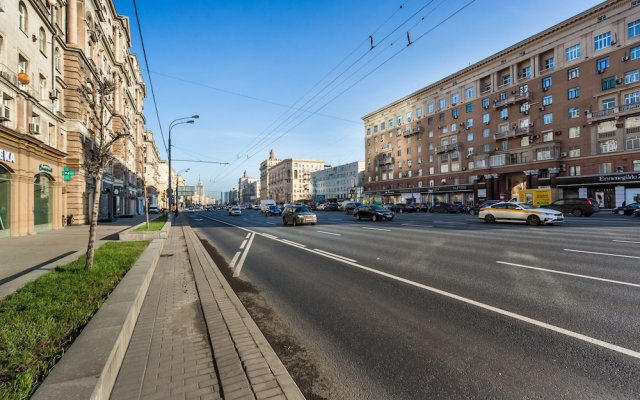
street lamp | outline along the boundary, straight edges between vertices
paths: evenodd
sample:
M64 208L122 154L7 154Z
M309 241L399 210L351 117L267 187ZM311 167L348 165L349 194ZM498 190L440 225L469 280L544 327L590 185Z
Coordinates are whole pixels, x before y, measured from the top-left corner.
M168 143L168 159L169 163L168 180L168 185L167 196L169 200L169 210L172 211L172 204L173 196L171 176L171 132L173 127L177 125L184 124L192 124L196 121L194 120L199 118L199 115L194 115L190 117L184 117L173 120L170 124L169 130Z
M176 193L175 198L176 210L178 207L178 192L179 192L178 188L179 184L178 185L179 179L179 174L183 172L185 172L185 173L190 171L190 168L186 168L186 169L178 171L176 174Z

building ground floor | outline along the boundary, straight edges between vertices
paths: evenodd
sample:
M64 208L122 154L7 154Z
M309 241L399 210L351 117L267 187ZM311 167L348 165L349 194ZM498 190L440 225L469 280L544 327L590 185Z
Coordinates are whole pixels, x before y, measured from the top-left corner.
M518 173L508 173L502 174L496 173L481 175L470 184L448 185L430 187L393 189L380 191L365 191L364 196L365 201L379 203L416 203L433 204L439 202L457 202L470 205L478 204L489 199L494 199L506 201L517 197L520 190L543 188L550 188L561 189L561 197L576 198L592 198L597 200L601 208L608 209L618 207L624 202L628 203L640 201L640 172L602 174L585 176L571 176L561 177L557 176L559 170L549 169L542 174L537 170L529 170Z

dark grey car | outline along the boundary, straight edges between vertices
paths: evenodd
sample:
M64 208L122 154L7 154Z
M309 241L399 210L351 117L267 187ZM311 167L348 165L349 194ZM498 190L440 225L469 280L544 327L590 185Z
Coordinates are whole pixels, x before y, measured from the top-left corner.
M595 213L600 211L599 205L595 199L587 198L565 198L563 199L559 199L548 205L541 206L541 208L549 208L565 213L570 213L577 217L582 216L590 216Z
M297 206L287 206L283 209L282 214L282 220L284 225L291 224L294 226L298 225L307 224L315 225L317 222L317 217L315 213L311 212L307 206Z

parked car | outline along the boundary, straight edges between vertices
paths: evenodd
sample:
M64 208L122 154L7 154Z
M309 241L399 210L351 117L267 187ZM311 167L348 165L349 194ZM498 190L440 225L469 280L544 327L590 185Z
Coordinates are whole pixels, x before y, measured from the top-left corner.
M431 213L456 213L460 212L459 206L453 203L437 202L439 203L434 203L430 210Z
M411 213L416 211L416 208L408 204L402 203L397 203L399 204L394 204L389 206L388 209L394 212L399 213Z
M559 211L563 213L570 213L577 217L582 216L590 216L600 210L598 203L595 199L587 198L562 198L554 201L550 204L542 206L543 208L547 208Z
M412 205L414 206L416 212L427 212L429 211L430 205L427 203L417 203Z
M636 217L640 217L640 209L638 209L634 211L633 215Z
M356 209L354 213L355 218L359 220L362 219L370 219L374 222L380 220L386 220L390 221L393 220L395 214L394 212L383 207L378 205L362 205Z
M640 210L640 203L638 202L633 202L635 203L631 203L624 206L617 207L613 209L613 213L620 215L633 215L636 210Z
M469 213L471 207L468 205L461 202L453 202L453 204L457 205L459 209L459 212L464 213Z
M325 203L321 203L316 205L316 210L319 211L324 211L326 207L326 204Z
M343 205L344 210L346 214L354 214L357 208L363 205L361 204L363 203L355 202L345 202Z
M158 214L160 213L159 209L157 205L151 205L148 210L148 214Z
M469 213L472 215L478 215L481 208L486 207L502 202L502 200L486 200L478 205L470 207Z
M327 203L325 206L324 211L338 211L338 204L336 203Z
M282 215L282 210L278 207L274 205L272 205L263 213L267 216L272 216L276 215L278 216Z
M305 224L310 224L315 225L317 222L317 218L316 214L310 211L308 207L303 206L287 205L282 212L282 220L284 225L291 223L293 226Z
M562 212L556 210L545 208L536 208L528 203L512 202L500 202L487 207L480 208L479 218L488 223L494 223L498 221L511 222L524 222L530 225L551 224L565 221Z
M231 216L241 216L242 214L242 210L240 206L233 206L228 209L228 215Z

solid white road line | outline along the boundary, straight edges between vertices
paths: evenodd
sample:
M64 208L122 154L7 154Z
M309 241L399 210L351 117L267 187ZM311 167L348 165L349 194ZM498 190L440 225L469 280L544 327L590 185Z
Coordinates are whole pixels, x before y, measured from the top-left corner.
M247 233L246 237L245 238L245 239L249 239L249 238L251 234L252 233Z
M325 255L331 257L335 259L339 259L342 261L347 261L355 263L357 260L352 259L339 255L329 252L319 249L313 249L314 252L320 253L320 255Z
M318 231L316 232L330 235L341 236L341 234L329 232L323 231Z
M558 333L604 348L639 359L640 359L640 352L625 348L550 324L505 310L439 289L368 267L349 261L341 256L330 255L323 251L316 249L301 248L301 250L310 252L340 261L347 265L378 275L444 296L468 304L542 328ZM207 217L213 220L253 233L255 232L243 227L224 222L213 218Z
M383 231L390 232L393 230L387 229L377 228L365 227L360 227L363 229L370 230Z
M245 249L238 263L235 267L233 275L233 277L238 277L250 248L252 243L255 236L255 233L250 233L251 236Z
M271 239L278 240L278 236L277 238L276 236L264 233L259 233L264 237L266 237Z
M636 244L640 244L640 241L633 241L617 240L612 240L613 242L626 243Z
M241 253L239 250L238 252L236 252L230 264L229 263L229 268L232 270L234 270L235 265Z
M279 240L283 243L291 245L302 248L306 248L306 245L291 241L284 239Z
M242 243L240 247L240 250L244 249L245 245L247 244L247 240L245 239ZM248 234L249 236L252 234Z
M636 256L624 255L608 253L595 252L578 250L570 249L563 249L564 251L573 252L584 253L589 254L602 255L616 257L639 259L640 259L640 256Z
M266 222L266 224L275 225L275 223L273 222Z
M430 225L425 225L409 224L401 224L401 226L418 227L431 228L434 226Z
M636 287L640 287L640 284L626 282L608 279L590 276L572 273L531 266L500 261L496 261L496 263L506 265L536 270L553 273L566 275L595 280L617 284L631 286Z

